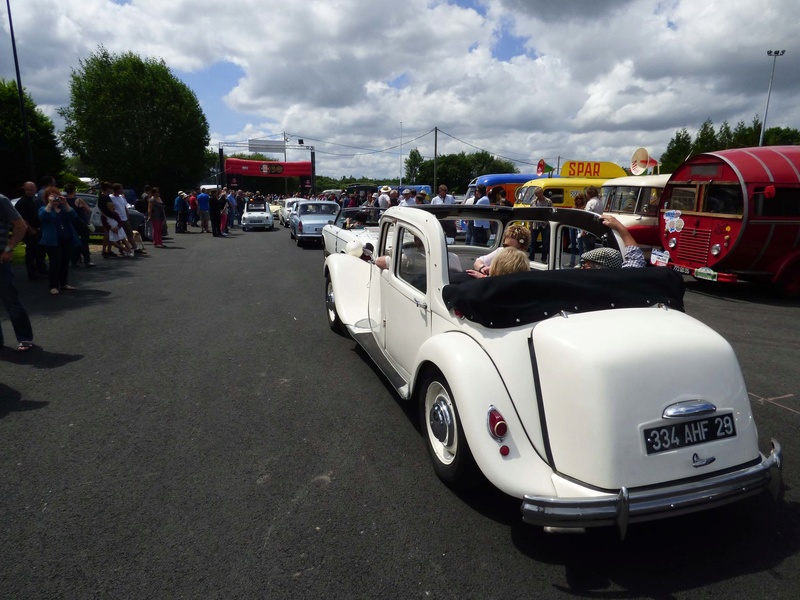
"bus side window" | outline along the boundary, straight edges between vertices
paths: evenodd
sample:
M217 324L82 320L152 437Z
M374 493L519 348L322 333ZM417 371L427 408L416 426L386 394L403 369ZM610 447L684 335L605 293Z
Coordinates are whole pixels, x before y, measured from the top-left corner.
M765 198L763 188L754 190L759 196L757 203L757 213L759 216L772 217L796 217L800 216L800 188L775 187L775 198Z

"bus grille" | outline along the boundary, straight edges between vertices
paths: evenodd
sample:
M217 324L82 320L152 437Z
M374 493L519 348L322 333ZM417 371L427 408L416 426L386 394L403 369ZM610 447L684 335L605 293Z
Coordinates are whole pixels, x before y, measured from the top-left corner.
M703 265L707 264L710 246L711 230L684 228L681 233L677 257L679 260L683 260L702 263Z

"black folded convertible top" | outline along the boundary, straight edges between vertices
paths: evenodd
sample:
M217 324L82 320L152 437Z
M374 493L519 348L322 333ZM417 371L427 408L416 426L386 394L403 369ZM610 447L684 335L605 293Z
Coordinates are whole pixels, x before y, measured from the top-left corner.
M577 313L619 308L646 307L661 304L683 311L684 282L682 276L667 268L648 268L606 269L568 269L552 271L533 271L453 283L444 287L442 293L447 308L456 311L469 320L491 328L506 328L539 321L562 311Z

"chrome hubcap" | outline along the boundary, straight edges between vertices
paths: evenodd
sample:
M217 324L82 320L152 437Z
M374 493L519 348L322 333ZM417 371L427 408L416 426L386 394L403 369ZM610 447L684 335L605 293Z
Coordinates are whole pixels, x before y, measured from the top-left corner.
M451 411L448 403L445 398L440 397L436 399L429 412L429 421L431 433L439 442L445 446L451 446L454 434L454 423Z
M334 319L335 311L335 304L334 295L333 291L332 284L329 283L327 287L326 298L326 306L329 313L329 317L332 321Z

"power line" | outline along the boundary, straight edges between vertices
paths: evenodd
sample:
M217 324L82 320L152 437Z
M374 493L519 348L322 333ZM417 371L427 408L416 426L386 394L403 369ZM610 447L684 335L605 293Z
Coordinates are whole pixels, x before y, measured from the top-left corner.
M432 133L433 129L414 138L395 145L379 149L374 149L317 139L295 134L286 134L301 139L308 140L320 143L344 147L358 150L362 150L365 152L347 153L337 153L324 151L317 149L316 152L332 156L347 157L353 157L358 156L371 155L388 152L416 141Z

